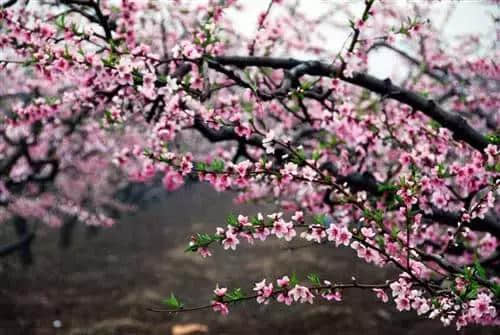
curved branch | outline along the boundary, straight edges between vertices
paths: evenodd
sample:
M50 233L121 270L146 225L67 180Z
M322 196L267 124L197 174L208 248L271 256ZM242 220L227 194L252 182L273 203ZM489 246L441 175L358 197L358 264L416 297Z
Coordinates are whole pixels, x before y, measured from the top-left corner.
M378 196L383 195L384 191L381 191L379 187L380 185L372 174L368 172L360 173L354 173L344 176L338 175L334 166L330 163L325 163L321 168L327 170L337 177L337 182L341 184L345 182L355 191L366 191L371 194ZM464 226L476 231L488 232L497 237L500 237L500 220L493 215L489 214L482 219L477 217L468 222L463 223ZM424 214L423 218L446 225L456 227L461 217L460 213L450 212L437 208L433 208L432 214Z
M210 128L202 121L200 117L195 117L193 126L192 127L200 132L207 139L212 142L217 142L233 140L240 142L244 140L238 135L236 133L233 128L229 127L224 127L219 130L215 130ZM261 139L255 136L251 136L248 140L243 141L247 144L259 147L262 147L262 143Z
M291 58L249 57L240 56L221 56L214 57L214 61L223 65L230 65L242 68L253 66L260 67L266 67L278 69L290 70L302 64L308 64L307 68L303 73L304 75L337 77L342 80L400 102L409 106L416 110L420 111L436 121L452 132L455 139L464 141L479 151L483 151L489 143L487 139L468 124L466 120L460 116L446 111L434 102L434 100L429 100L418 94L393 84L389 79L382 80L365 73L354 73L352 77L346 77L340 73L340 68L317 61L302 61Z
M16 5L17 0L10 0L5 3L1 4L0 5L0 9L5 8L7 8L14 5L15 3Z
M328 290L345 289L350 289L354 288L361 289L372 289L377 288L381 289L388 288L390 283L391 283L395 280L389 280L384 283L376 284L366 284L358 283L354 281L351 283L334 283L330 285L321 285L306 287L310 290L318 291L326 289ZM152 307L147 308L148 311L155 312L174 313L195 311L200 310L212 308L214 304L212 304L189 308L169 309L156 308ZM242 301L251 300L255 299L261 295L257 293L252 295L244 296L240 298L236 299L226 299L222 297L221 303L228 304L233 304ZM290 289L286 288L274 290L268 298L274 297L281 293L285 293Z
M464 223L464 225L472 230L488 232L497 237L500 237L500 220L492 215L485 215L484 220L477 217L468 222ZM423 217L431 220L436 221L451 226L457 227L457 223L460 222L460 214L453 212L449 212L444 210L433 208L433 213L423 215Z
M28 246L35 237L35 234L32 232L27 234L22 237L17 241L7 245L0 247L0 257L3 257L8 255L18 250L24 248L27 244Z

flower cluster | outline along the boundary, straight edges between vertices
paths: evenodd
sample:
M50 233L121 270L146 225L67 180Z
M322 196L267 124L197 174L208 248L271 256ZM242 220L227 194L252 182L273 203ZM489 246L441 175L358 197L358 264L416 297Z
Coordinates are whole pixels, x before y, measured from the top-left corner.
M249 300L254 300L259 304L268 304L273 298L277 303L282 303L289 306L293 303L307 303L312 304L317 296L329 301L334 300L338 302L342 300L342 290L355 288L372 289L378 292L384 292L384 289L388 287L389 283L377 284L362 284L354 281L351 283L336 283L326 280L322 283L316 274L308 275L309 284L301 285L294 274L290 277L286 275L276 280L276 286L271 282L267 283L266 279L256 283L251 294L245 294L241 288L230 290L225 287L221 287L217 284L215 289L213 298L209 305L201 306L189 309L185 309L183 304L173 295L164 302L173 309L169 311L195 310L211 308L215 312L219 313L224 316L229 315L229 305L240 301Z
M175 191L192 179L210 184L217 191L235 193L235 203L255 202L275 205L274 213L232 216L214 233L193 235L188 249L210 257L212 244L220 244L224 250L235 250L245 242L265 241L272 237L288 242L296 240L352 249L353 256L380 267L395 267L402 275L389 286L368 287L385 303L392 294L397 310L416 312L461 327L471 324L496 325L499 293L495 259L499 248L500 182L499 118L500 96L497 89L500 74L494 45L497 34L469 34L452 41L444 36L433 15L443 9L432 2L408 3L366 0L361 13L350 1L326 2L327 15L317 17L285 1L270 1L268 8L257 17L254 35L240 32L238 15L247 15L246 3L234 1L66 1L55 3L9 2L0 9L0 80L10 85L0 85L0 221L24 219L31 224L38 219L56 227L73 218L91 225L112 226L111 214L129 209L115 199L138 182L162 185L168 191ZM285 276L275 283L264 281L256 284L254 298L263 304L275 299L288 305L294 302L313 302L318 296L339 302L342 298L341 288L365 288L356 283L340 285L314 279L310 287ZM397 71L381 79L372 76L372 55L382 49L394 54ZM240 292L217 289L211 307L225 315L229 304L242 299ZM347 41L333 51L330 36L339 36L337 21L352 17L345 25ZM313 61L302 61L304 55L310 55Z

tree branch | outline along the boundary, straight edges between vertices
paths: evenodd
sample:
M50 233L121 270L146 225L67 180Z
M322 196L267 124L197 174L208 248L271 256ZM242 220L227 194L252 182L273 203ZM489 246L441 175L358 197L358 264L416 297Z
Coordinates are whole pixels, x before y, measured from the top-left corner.
M20 249L31 243L35 236L36 235L32 232L27 234L22 237L17 241L7 245L0 247L0 257L3 257L8 255Z
M222 56L213 58L215 62L224 65L230 65L242 68L253 66L260 67L267 67L275 69L279 69L290 70L302 64L308 64L307 68L302 75L337 77L342 80L400 102L409 106L423 113L438 122L453 133L455 139L464 141L479 151L483 151L489 143L485 137L470 126L464 118L460 116L446 111L438 105L432 100L427 99L416 93L395 85L388 79L382 80L364 73L354 73L352 77L346 77L342 75L339 68L334 66L317 61L302 61L290 58L251 57L238 56Z

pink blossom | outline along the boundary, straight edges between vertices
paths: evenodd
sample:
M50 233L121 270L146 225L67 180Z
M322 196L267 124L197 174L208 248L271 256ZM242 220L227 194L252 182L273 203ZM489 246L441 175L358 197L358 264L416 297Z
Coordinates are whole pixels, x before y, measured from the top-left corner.
M427 299L419 297L418 297L414 299L411 305L411 307L417 311L417 315L421 315L427 313L429 310L430 312L430 307L427 301Z
M287 287L289 285L290 281L289 277L288 276L284 276L280 279L277 279L277 285L280 287Z
M300 223L304 221L304 213L301 211L296 211L292 217L291 219L294 221L298 222Z
M364 27L365 23L365 21L363 20L358 20L355 25L355 26L356 29L360 29Z
M395 298L396 306L396 308L400 311L409 311L411 310L411 306L410 301L407 297L401 295Z
M182 175L184 176L188 175L191 171L193 167L193 165L191 161L191 158L187 156L184 156L181 161L181 167L180 165Z
M307 287L301 286L302 285L297 285L289 291L289 295L294 299L295 302L300 301L301 303L308 302L311 304L313 303L313 299L314 297Z
M287 241L291 241L297 234L295 229L293 229L293 226L290 222L286 232L283 235L284 239Z
M229 312L228 305L225 303L224 303L217 301L212 301L212 307L215 312L218 312L222 314L220 315L227 316Z
M237 217L238 223L242 226L251 226L251 223L249 221L247 216L239 215L238 214L238 219Z
M322 293L322 297L327 300L329 301L334 300L338 302L342 301L342 294L337 290L333 291L335 292L330 291Z
M313 181L315 178L317 174L317 173L314 169L309 166L305 166L302 170L302 174L305 179L311 181Z
M279 293L276 299L278 302L283 303L287 305L291 305L293 301L293 299L291 295L290 295L288 291L287 293Z
M265 135L267 136L263 139L262 143L265 149L267 154L273 154L275 150L273 144L275 136L275 134L273 130L271 130Z
M256 283L255 286L253 290L258 292L259 295L256 300L260 304L264 303L265 305L269 302L268 298L272 295L273 291L273 285L274 284L270 283L266 285L266 281L265 279L260 282Z
M362 227L361 229L361 233L367 238L373 238L375 235L375 231L373 229L365 227Z
M334 241L337 240L337 237L339 233L339 228L334 224L330 224L328 229L326 231L328 240L330 241Z
M258 239L264 242L271 233L271 231L266 227L263 228L257 228L254 233L253 235L255 239Z
M352 237L352 235L347 228L345 226L341 228L336 239L336 244L337 246L341 245L348 246Z
M374 288L373 291L377 293L376 294L377 298L378 298L382 300L382 302L387 303L389 299L387 294L386 293L384 289Z
M283 238L285 233L289 230L288 229L286 222L282 219L277 219L273 224L273 228L271 229L271 233L276 235L276 237L281 238Z
M499 243L498 242L496 238L489 233L486 233L483 238L479 241L479 252L482 257L487 257L493 254L497 248Z
M247 139L251 137L252 131L249 125L245 123L241 124L240 124L235 127L235 132L238 136L243 137Z
M168 191L173 191L179 188L184 184L184 180L182 176L182 175L175 171L168 171L164 176L163 180L163 184Z
M219 288L218 283L214 291L214 292L216 296L221 297L225 296L225 295L227 292L227 288Z
M213 255L212 254L208 248L204 247L200 247L199 249L198 247L198 251L203 258L209 257Z
M494 316L496 315L496 311L495 307L490 305L492 301L490 296L484 293L479 293L476 299L469 302L471 316L476 319L480 319L483 315L488 314Z
M233 250L236 250L236 247L240 242L237 237L234 233L228 230L225 234L225 239L223 239L222 244L224 249L226 250L230 248Z

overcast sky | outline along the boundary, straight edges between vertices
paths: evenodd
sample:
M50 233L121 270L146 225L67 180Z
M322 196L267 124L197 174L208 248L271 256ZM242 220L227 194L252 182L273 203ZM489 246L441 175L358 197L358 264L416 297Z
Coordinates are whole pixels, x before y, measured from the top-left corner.
M494 28L494 23L492 19L493 14L499 17L500 13L499 6L492 5L485 0L464 0L460 1L454 1L456 8L449 20L444 31L446 37L451 40L455 36L470 32L484 34L491 33ZM238 23L237 27L245 34L254 34L256 25L257 18L259 13L265 11L269 3L269 0L241 1L241 3L245 4L246 10L235 17ZM391 75L397 62L395 54L388 50L380 50L370 56L370 64L377 64L377 66L369 66L369 72L379 77L387 77ZM334 0L307 0L302 2L301 10L306 12L312 16L318 16L327 11L329 7L328 3ZM434 17L431 19L437 22L442 22L445 12L444 10L451 0L443 0L435 3L433 13ZM345 30L342 34L331 34L332 38L329 42L331 46L331 50L339 50L349 31ZM355 3L354 13L361 13L364 6L364 1L358 0ZM385 3L395 2L411 4L412 0L386 0Z

